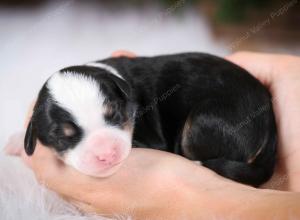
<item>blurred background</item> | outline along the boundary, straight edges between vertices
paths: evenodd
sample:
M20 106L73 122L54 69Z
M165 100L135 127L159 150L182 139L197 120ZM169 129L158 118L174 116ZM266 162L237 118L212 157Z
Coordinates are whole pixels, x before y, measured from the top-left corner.
M140 55L150 55L190 51L200 51L223 56L239 50L249 50L300 55L300 5L299 0L212 0L168 0L146 1L130 0L126 1L66 0L55 1L31 0L0 0L0 133L0 147L3 146L10 134L22 128L25 115L30 102L35 98L44 81L54 72L68 65L79 64L109 56L114 50L125 49L133 51Z

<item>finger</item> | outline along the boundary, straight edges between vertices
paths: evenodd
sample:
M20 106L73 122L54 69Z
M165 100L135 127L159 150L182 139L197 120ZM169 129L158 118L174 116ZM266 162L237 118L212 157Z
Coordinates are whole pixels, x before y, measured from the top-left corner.
M62 165L58 158L53 152L51 149L44 146L38 141L35 150L34 154L32 156L28 156L24 151L22 154L22 158L29 167L34 171L38 178L39 179L45 179L47 174L58 173L60 172L58 172Z
M38 141L35 150L34 154L28 157L24 151L22 155L22 158L29 167L33 170L35 175L39 182L40 182L50 189L69 199L79 200L79 199L83 202L88 201L88 197L85 193L89 192L90 188L89 184L91 184L90 177L84 175L78 172L71 167L64 164L53 151L49 148L44 146Z
M112 53L112 57L121 57L123 56L131 58L136 57L136 54L132 52L125 50L119 50L117 51L116 51Z
M278 59L277 55L259 53L249 52L238 52L233 54L226 57L228 60L240 66L245 69L249 72L255 77L259 80L265 85L269 87L271 86L273 78L274 78L276 61L278 60Z
M92 206L89 204L74 200L69 201L74 205L80 210L88 213L96 213L97 210Z

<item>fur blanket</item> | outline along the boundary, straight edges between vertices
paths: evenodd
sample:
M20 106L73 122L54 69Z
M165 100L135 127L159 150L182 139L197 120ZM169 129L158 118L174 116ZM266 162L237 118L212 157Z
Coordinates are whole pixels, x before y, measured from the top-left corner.
M69 220L107 220L108 218L98 216L90 214L84 214L70 204L61 199L56 193L50 191L38 183L35 178L34 175L30 169L26 167L20 159L16 157L8 156L1 152L0 155L0 217L1 220ZM114 219L125 219L127 218L117 217Z

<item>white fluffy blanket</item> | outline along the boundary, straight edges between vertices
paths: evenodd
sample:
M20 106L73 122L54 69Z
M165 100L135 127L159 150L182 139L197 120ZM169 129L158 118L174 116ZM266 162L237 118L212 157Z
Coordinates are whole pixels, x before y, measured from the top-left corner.
M38 184L31 170L26 167L19 158L8 156L1 152L0 155L0 219L3 220L74 220L107 220L108 218L92 215L82 213L73 206L63 200L55 193L48 190L44 187ZM125 219L120 217L116 217L116 219Z

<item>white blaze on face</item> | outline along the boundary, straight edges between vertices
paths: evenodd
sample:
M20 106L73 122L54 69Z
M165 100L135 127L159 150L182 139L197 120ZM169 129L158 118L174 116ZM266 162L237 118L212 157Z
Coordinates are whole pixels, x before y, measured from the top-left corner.
M91 78L80 74L65 73L57 73L52 76L48 82L47 86L52 96L59 105L68 111L74 116L76 121L85 129L92 130L105 125L105 122L103 116L104 111L103 106L105 99L103 95L100 92L99 84Z
M104 117L105 109L104 104L105 98L101 91L100 85L92 78L76 73L56 73L48 80L47 87L54 100L61 107L70 113L75 120L75 123L83 129L83 136L81 141L72 149L67 151L64 156L65 162L82 172L89 175L96 176L106 176L111 174L116 171L121 162L128 156L131 148L131 134L127 131L109 125L105 122Z

